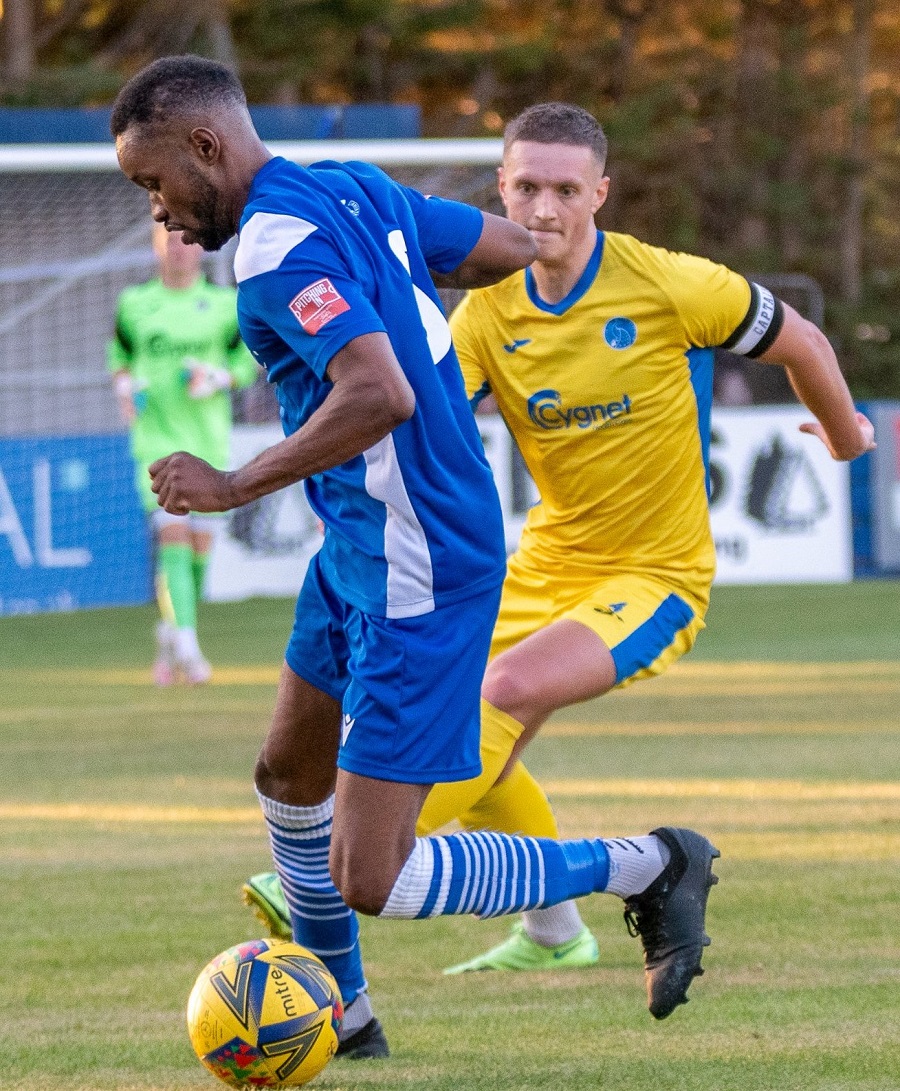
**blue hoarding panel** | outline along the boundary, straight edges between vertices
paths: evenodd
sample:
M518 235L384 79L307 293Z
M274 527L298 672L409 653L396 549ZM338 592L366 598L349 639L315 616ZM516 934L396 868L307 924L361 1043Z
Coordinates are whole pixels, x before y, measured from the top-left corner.
M313 139L381 139L418 138L421 133L421 120L419 107L412 105L351 105L345 106L255 106L250 109L255 125L262 139L267 141Z
M859 577L872 576L875 572L872 543L872 454L866 454L850 462L851 505L854 561L854 576ZM857 405L858 410L871 417L873 410L871 405L862 403Z
M305 105L269 106L252 106L250 111L262 140L353 139L417 138L421 132L421 114L418 106L402 104L320 106ZM22 107L0 108L0 144L45 143L91 143L112 141L109 126L111 107L61 109Z
M95 143L112 141L109 125L112 109L108 107L78 108L2 107L0 111L0 144L55 143Z
M149 537L146 520L137 499L127 438L123 435L0 440L0 615L148 602L151 594Z

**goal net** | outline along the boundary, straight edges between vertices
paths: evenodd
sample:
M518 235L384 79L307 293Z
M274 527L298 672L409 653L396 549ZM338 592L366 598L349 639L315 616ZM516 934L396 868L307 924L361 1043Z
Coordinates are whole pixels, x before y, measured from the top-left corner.
M149 535L135 493L126 433L118 413L105 361L118 296L124 287L156 276L146 195L120 175L112 145L0 147L0 614L148 601L152 590ZM271 143L271 150L304 165L324 158L376 162L403 183L498 211L495 168L502 152L499 140L399 140ZM229 521L230 531L209 576L214 597L284 591L285 571L298 580L296 558L316 546L315 522L297 495L269 500ZM266 435L249 426L277 425L277 409L271 389L262 381L235 396L235 420L248 428L236 436L236 447L248 451ZM231 283L233 245L207 260L206 276L219 283ZM507 460L506 447L496 435L487 442ZM444 294L448 310L458 301L453 293ZM530 499L517 484L522 506Z

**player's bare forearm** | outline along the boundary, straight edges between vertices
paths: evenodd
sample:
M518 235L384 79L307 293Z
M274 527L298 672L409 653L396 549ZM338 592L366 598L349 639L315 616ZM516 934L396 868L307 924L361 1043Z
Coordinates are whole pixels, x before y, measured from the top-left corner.
M113 385L121 419L126 426L130 426L134 421L137 415L134 400L134 388L130 373L122 367L113 373Z
M333 386L326 399L297 432L264 451L237 471L218 471L201 460L181 451L149 467L160 505L172 513L228 511L355 458L381 440L415 412L415 397L395 357L385 333L357 337L336 355L327 369Z
M834 458L841 461L849 461L874 448L874 430L867 418L857 411L833 350L824 333L786 305L784 324L773 344L761 358L762 362L779 364L785 368L788 378L797 397L816 417L816 421L801 426L802 431L817 436L826 446Z
M160 506L174 514L228 511L286 487L355 457L382 439L400 422L393 416L385 414L375 398L368 400L365 391L359 391L361 397L348 404L346 399L333 392L300 430L264 451L237 471L218 471L201 460L180 451L149 467Z
M486 287L502 280L533 262L537 255L535 244L530 234L524 227L504 218L483 212L484 222L478 243L457 269L448 274L433 274L434 283L440 287L464 289Z
M357 388L349 399L335 389L301 429L280 443L265 451L231 475L236 507L348 461L374 446L407 418L391 409L382 399L380 390L374 387L369 390Z

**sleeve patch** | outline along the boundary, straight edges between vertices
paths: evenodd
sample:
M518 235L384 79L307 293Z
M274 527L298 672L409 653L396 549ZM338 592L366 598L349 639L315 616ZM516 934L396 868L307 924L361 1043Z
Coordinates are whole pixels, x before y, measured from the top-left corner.
M305 331L311 335L315 335L327 324L341 314L351 310L350 305L339 293L329 278L325 277L311 284L302 291L290 302L289 307Z

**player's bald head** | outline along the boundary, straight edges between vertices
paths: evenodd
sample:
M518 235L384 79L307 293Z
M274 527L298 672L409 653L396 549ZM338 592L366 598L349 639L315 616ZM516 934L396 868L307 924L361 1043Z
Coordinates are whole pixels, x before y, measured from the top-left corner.
M180 122L209 123L215 119L242 114L249 120L245 94L237 77L229 68L215 61L192 55L159 58L140 71L122 87L114 103L110 124L113 137L118 138L134 127L147 130L176 125Z

